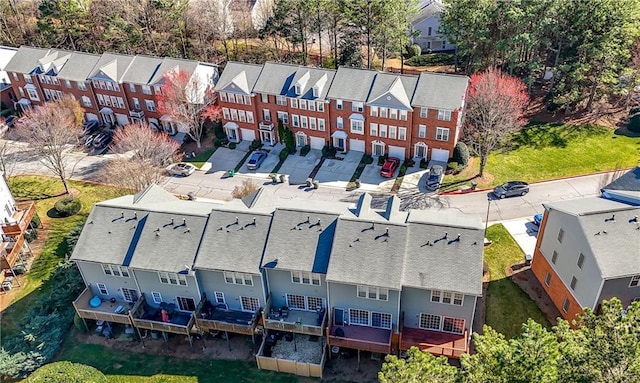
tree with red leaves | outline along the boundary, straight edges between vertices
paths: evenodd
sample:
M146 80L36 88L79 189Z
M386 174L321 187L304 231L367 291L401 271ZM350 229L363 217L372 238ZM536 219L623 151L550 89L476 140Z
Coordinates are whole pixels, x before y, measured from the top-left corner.
M110 160L105 167L107 181L129 190L138 191L158 182L163 176L165 167L170 163L181 160L178 151L180 145L173 139L163 132L155 132L147 125L132 124L117 130L114 135L111 149L117 156Z
M526 85L519 79L504 73L496 68L491 68L483 72L474 74L471 79L467 97L467 106L465 128L465 140L470 147L473 154L480 158L480 165L479 176L482 176L489 154L494 150L500 147L512 132L516 131L525 124L524 111L529 101L529 97L526 91Z
M201 139L204 132L204 124L207 119L215 120L219 119L220 113L220 107L214 104L215 96L212 83L194 72L193 74L181 70L177 70L166 73L163 78L162 94L158 96L158 110L162 113L169 116L173 121L186 127L189 135L196 143L199 149L201 146Z

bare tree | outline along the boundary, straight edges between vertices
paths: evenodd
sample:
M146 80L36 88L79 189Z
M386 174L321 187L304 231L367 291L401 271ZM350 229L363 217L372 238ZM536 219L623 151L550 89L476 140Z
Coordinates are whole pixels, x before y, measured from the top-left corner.
M178 152L179 144L164 132L155 132L146 125L132 124L118 130L114 135L112 149L116 156L107 163L105 168L106 176L110 183L117 185L125 189L138 191L161 180L164 173L165 166L180 159Z
M215 96L211 79L205 78L196 72L190 73L180 70L172 71L164 75L162 89L162 93L158 107L159 111L164 114L170 116L172 120L186 127L188 135L196 142L198 149L201 147L201 139L204 132L204 124L207 118L211 119L215 119L219 118L219 107L213 103Z
M47 103L39 108L27 111L16 125L17 136L29 143L30 147L39 155L40 162L56 176L60 179L64 186L65 192L69 194L68 180L73 173L78 162L79 158L74 161L70 155L73 145L77 143L78 137L81 132L81 124L77 124L76 117L77 110L82 108L77 101L66 96L62 99Z
M482 176L489 154L502 145L510 133L515 131L525 124L523 114L529 98L526 92L526 86L521 80L503 73L498 69L492 68L484 72L473 75L471 79L468 94L465 129L465 139L474 154L480 157L480 165L479 176Z
M199 28L196 34L200 36L204 34L205 38L211 40L206 43L214 47L214 41L219 40L223 46L227 61L230 60L229 44L229 40L234 31L234 19L230 7L233 0L197 0L191 4L189 11L192 20Z

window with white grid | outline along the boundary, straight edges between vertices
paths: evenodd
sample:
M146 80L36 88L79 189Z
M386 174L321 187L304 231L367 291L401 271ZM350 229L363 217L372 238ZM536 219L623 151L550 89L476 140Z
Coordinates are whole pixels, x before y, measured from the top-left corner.
M301 295L288 294L286 295L287 301L287 306L291 309L307 310L306 309L305 301L306 301L305 297Z
M307 297L307 309L310 311L317 311L323 308L324 306L323 302L324 302L323 298L311 296Z
M431 301L434 302L440 302L441 300L441 291L439 290L432 290L431 293Z
M420 320L419 327L423 329L433 330L440 331L441 316L432 314L422 313L420 315Z
M225 283L233 284L253 286L253 282L252 277L250 274L231 272L224 272Z
M635 287L640 285L640 275L636 275L632 277L630 282L629 287Z
M241 296L241 301L242 311L252 312L256 312L259 308L260 307L258 298L252 297L245 297Z
M420 117L423 118L427 118L428 114L428 108L424 107L421 107L420 110Z
M359 325L368 326L369 324L369 311L357 309L349 309L349 323L353 325Z
M222 304L226 303L224 294L223 292L215 291L214 294L216 303Z
M448 141L449 139L449 134L450 130L447 128L436 127L436 140L444 141Z
M158 272L159 278L161 283L165 284L178 285L187 286L187 283L186 276L181 274L162 272Z
M154 303L159 304L162 302L162 297L160 293L158 292L152 291L151 293Z
M282 106L288 105L287 104L286 97L282 96L276 96L276 104Z
M101 295L108 295L108 291L106 285L107 284L100 283L96 283L96 287L97 287Z
M379 116L378 115L378 107L376 106L370 106L370 116L375 117Z
M463 303L463 299L464 295L460 293L454 293L453 296L453 304L456 305L462 305Z
M451 111L449 110L438 110L437 119L443 121L451 121Z
M357 285L357 296L360 298L364 298L378 300L387 301L389 292L388 289L369 286Z
M388 313L371 312L371 326L374 327L387 329L391 329L392 319L392 315Z
M452 302L452 293L447 291L445 291L443 292L442 303L451 304Z
M459 334L462 334L464 331L464 323L465 323L464 319L454 318L448 317L444 317L443 322L443 327L442 331L447 332Z
M127 302L132 302L137 301L138 295L137 290L130 289L126 288L122 288L122 292L124 300Z

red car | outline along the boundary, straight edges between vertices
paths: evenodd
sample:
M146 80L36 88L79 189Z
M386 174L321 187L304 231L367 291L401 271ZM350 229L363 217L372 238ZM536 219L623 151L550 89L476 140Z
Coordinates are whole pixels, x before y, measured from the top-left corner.
M380 171L380 175L383 177L392 178L395 171L399 166L400 164L400 159L398 158L393 157L386 159Z

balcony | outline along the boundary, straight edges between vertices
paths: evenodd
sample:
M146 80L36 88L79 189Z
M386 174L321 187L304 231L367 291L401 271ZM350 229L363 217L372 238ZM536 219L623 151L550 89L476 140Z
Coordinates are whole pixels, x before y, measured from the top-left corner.
M17 262L20 258L21 253L23 248L25 244L25 239L24 235L20 234L15 237L9 237L7 241L3 241L0 245L0 252L1 256L0 263L0 269L8 269L12 268Z
M133 109L135 110L130 110L129 113L130 117L135 118L141 119L145 117L144 111L143 111L139 109Z
M247 335L253 335L257 324L258 313L247 312L236 310L229 310L225 304L216 304L208 301L204 293L202 299L196 310L195 324L201 331L223 331Z
M101 302L100 306L96 307L92 307L89 303L94 296L90 288L85 288L84 290L73 303L74 308L80 317L84 319L103 320L108 322L132 325L132 320L129 313L138 309L144 301L140 299L134 304L129 302L117 300L113 301L108 300Z
M303 334L319 336L323 336L325 327L327 322L327 313L325 308L319 311L310 311L284 308L274 309L271 304L271 299L269 299L263 313L264 327L267 329L292 332Z
M259 124L259 130L272 131L274 130L274 123L271 121L261 121Z
M172 309L174 305L166 305L171 307L168 311L169 319L168 323L162 320L161 307L153 307L147 304L143 293L139 301L144 302L135 308L135 310L132 309L130 313L134 326L139 329L143 329L187 335L191 343L190 331L194 323L194 312L183 312L176 309Z
M340 326L330 326L327 330L327 339L329 345L385 354L391 354L391 347L392 331L388 329L375 328L371 327L355 325L342 325ZM336 335L336 329L341 329L344 335Z
M256 361L259 369L295 374L300 376L322 378L322 373L327 357L327 350L323 337L299 335L291 333L285 335L274 333L267 333L256 356Z
M20 202L16 203L16 209L11 218L0 224L3 234L11 236L16 236L24 233L27 229L35 213L35 203L31 201L26 202Z
M441 355L451 358L460 358L461 354L469 352L469 340L467 331L465 330L464 334L454 334L408 327L404 327L400 335L400 350L406 350L413 346L417 347L423 351L427 351L437 356Z

